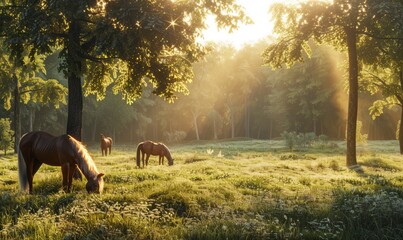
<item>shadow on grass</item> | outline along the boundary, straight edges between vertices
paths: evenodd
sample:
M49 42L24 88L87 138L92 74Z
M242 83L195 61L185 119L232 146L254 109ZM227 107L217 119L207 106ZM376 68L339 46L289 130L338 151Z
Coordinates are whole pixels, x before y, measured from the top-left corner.
M374 168L378 168L382 169L386 171L399 171L401 170L399 167L389 164L380 158L371 158L361 163L362 167L363 166Z
M48 178L44 180L39 180L35 182L35 178L34 176L33 183L33 194L38 195L49 195L54 194L58 192L62 189L62 179L60 178Z
M355 188L351 190L341 189L334 190L334 201L330 210L331 214L335 220L343 222L344 230L342 239L400 239L403 234L403 189L392 182L380 174L369 174L360 166L356 166L350 169L356 172L365 182L365 188ZM400 171L400 168L391 165L378 158L374 158L366 161L361 165L363 166L382 169L386 171Z
M343 239L401 239L403 232L403 206L402 191L397 192L388 190L381 189L376 191L341 190L335 191L335 198L331 210L334 220L342 222L344 227L343 235Z

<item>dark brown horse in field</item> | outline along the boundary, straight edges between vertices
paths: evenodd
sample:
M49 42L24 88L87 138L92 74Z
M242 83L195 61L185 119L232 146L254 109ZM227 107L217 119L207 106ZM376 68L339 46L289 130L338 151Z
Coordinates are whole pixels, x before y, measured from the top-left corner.
M138 144L137 149L137 153L136 158L137 166L140 167L140 151L142 154L142 159L143 167L148 165L148 162L150 155L159 156L159 165L164 164L164 158L165 156L168 160L168 164L173 166L174 161L169 150L167 146L166 146L162 143L155 143L151 141L146 141ZM146 154L146 159L144 162L144 157Z
M104 174L98 171L93 160L84 146L68 134L55 137L45 132L31 132L26 134L20 139L18 155L18 170L20 187L22 191L32 193L33 177L43 163L53 166L61 166L63 178L63 189L68 192L70 191L72 183L73 171L79 168L87 180L86 188L89 193L102 193L104 184L103 178Z
M111 154L111 150L112 144L113 143L112 138L108 137L106 137L102 134L100 134L101 146L100 144L101 148L102 156L104 156L104 152L106 157L108 154L108 148L109 150L109 155Z

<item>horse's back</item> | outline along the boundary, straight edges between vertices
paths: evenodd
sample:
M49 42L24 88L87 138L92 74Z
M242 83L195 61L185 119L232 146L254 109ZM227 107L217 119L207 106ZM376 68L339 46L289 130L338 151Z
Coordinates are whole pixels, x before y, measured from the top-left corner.
M46 141L44 142L51 141L54 137L54 136L46 132L39 131L35 131L33 132L29 132L23 135L20 140L19 146L21 150L25 150L23 149L28 148L36 145L38 141Z
M101 138L101 147L110 147L112 145L112 141L113 142L111 137L105 137Z
M156 144L155 142L147 140L148 141L145 141L141 143L140 144L144 150L148 150L149 151L154 148L154 147Z
M147 153L151 154L152 155L164 155L164 154L166 151L167 147L162 143L158 143L148 140L149 141L145 141L139 144L143 145L142 146L142 149Z
M56 137L46 132L38 131L25 134L21 139L20 144L20 148L23 153L29 152L32 156L40 161L40 162L55 166L60 166L60 156L67 153L70 148L70 144L68 144L68 138L67 134Z

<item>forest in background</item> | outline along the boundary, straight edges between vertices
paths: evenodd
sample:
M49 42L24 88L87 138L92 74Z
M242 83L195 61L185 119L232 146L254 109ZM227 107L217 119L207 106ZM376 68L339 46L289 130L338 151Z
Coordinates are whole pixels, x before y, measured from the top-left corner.
M100 132L112 137L117 143L137 142L147 139L170 142L239 138L270 139L278 139L283 131L293 131L301 133L313 132L317 135L325 135L331 139L345 140L345 133L347 100L346 79L346 56L326 46L317 46L311 43L313 50L312 55L303 62L288 68L275 70L263 65L262 54L269 40L236 49L230 45L218 44L210 44L211 51L203 60L193 65L194 77L187 94L178 93L178 99L170 103L157 96L153 95L151 86L146 87L140 99L128 106L120 94L115 95L110 86L105 99L98 101L97 97L87 92L84 101L83 124L82 136L84 142L98 142ZM59 109L50 104L41 104L30 101L21 107L21 125L22 133L34 130L43 130L57 135L64 134L67 120L67 106L62 104ZM362 123L361 133L368 134L368 139L373 140L396 139L396 129L399 118L398 108L392 108L374 120L370 115L369 109L373 102L383 97L363 90L360 93L358 120ZM67 81L58 70L59 61L56 54L46 57L44 79L56 79L67 87ZM2 108L0 118L12 118L13 109L6 111Z

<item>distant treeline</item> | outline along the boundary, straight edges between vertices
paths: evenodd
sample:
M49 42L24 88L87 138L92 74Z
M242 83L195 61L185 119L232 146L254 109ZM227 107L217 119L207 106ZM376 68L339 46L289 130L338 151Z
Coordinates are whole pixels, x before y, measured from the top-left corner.
M87 95L84 100L83 128L82 137L84 142L98 142L100 133L110 136L118 143L137 142L146 139L172 142L237 138L274 139L279 138L284 131L293 131L303 133L313 132L317 135L325 135L332 139L345 139L346 112L348 95L346 91L345 58L329 47L322 47L313 46L313 54L302 63L273 72L269 67L262 65L261 53L267 45L266 41L238 49L225 45L214 45L213 50L203 61L194 65L194 80L189 85L189 95L178 95L178 99L172 103L166 102L151 93L151 87L144 88L142 98L128 106L120 95L114 95L109 88L106 98L99 102L94 95ZM21 122L22 134L31 130L43 130L55 134L65 134L67 118L67 107L62 104L58 110L51 105L45 106L30 102L21 106ZM373 102L382 97L361 91L358 120L362 122L364 134L368 134L368 140L395 139L397 123L399 119L399 110L392 108L373 121L368 110ZM57 54L46 59L47 77L57 79L66 86L67 82L57 70ZM1 117L12 117L13 109L6 111L1 109Z

